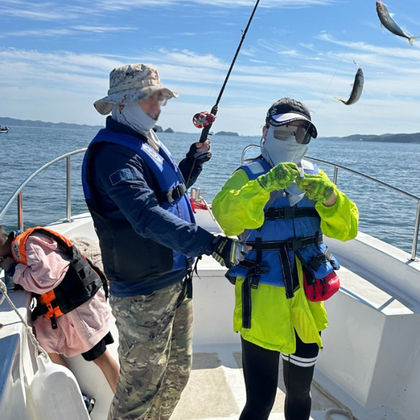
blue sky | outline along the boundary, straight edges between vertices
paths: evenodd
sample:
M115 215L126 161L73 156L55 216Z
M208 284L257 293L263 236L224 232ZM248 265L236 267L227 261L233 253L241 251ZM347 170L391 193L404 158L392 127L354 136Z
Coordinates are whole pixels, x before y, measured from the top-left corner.
M209 110L215 101L254 4L254 0L94 0L58 1L0 0L0 116L101 125L104 119L93 109L92 102L106 95L109 71L122 64L141 62L156 65L164 84L180 93L179 99L171 99L162 112L159 124L180 131L195 132L191 120L195 112ZM269 105L282 96L294 97L303 101L310 109L321 136L346 135L355 133L420 132L420 38L411 47L407 40L396 36L382 28L376 13L375 0L262 0L257 11L220 104L214 131L231 130L246 135L259 134ZM420 35L420 2L416 0L388 0L386 4L397 22L411 35ZM349 96L357 67L353 60L361 66L365 74L365 89L359 102L351 106L345 106L333 98Z

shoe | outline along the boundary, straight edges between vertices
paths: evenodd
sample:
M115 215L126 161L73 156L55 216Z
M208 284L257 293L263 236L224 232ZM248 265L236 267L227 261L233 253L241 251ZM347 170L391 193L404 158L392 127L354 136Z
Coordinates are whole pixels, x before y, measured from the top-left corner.
M82 393L82 396L88 412L90 414L92 411L95 405L96 400L94 398L90 398L86 395Z

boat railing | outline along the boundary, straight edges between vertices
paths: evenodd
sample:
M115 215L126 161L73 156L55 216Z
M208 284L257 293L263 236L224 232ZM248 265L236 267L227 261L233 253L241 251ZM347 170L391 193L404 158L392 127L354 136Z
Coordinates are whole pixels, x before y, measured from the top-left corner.
M332 167L334 171L333 180L334 184L338 185L338 173L339 169L350 173L376 183L399 194L415 200L417 201L416 219L415 221L412 245L411 261L415 261L417 252L418 241L420 222L420 197L400 189L375 178L360 172L335 163L307 156L305 158L309 160L317 162ZM246 152L251 149L256 148L260 149L260 146L252 144L243 149L241 160L242 163L246 161L245 156Z
M87 148L82 148L62 155L45 164L26 178L20 186L13 193L0 212L0 222L6 213L15 200L17 200L17 218L19 230L23 230L23 189L32 179L52 165L66 158L66 216L64 221L71 222L71 156L85 152ZM334 172L333 181L336 185L338 182L338 171L342 170L376 183L399 194L417 201L416 219L414 228L411 257L412 262L416 259L420 222L420 197L405 191L365 174L338 164L315 158L307 157L307 159L318 162L333 168ZM247 150L260 146L255 145L251 145L243 150L241 161L245 161L244 157Z
M72 220L71 211L71 156L85 152L88 148L81 148L61 155L45 164L28 176L15 191L0 211L0 222L8 210L15 200L17 201L17 222L19 230L23 230L23 189L30 181L50 166L62 160L66 159L66 216L64 221L69 222Z

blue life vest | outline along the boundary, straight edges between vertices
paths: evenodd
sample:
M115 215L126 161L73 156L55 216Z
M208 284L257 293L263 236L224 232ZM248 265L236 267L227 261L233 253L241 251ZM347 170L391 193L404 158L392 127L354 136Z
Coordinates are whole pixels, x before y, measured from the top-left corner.
M166 274L173 271L186 269L191 259L175 251L165 247L150 239L143 238L134 231L128 221L117 221L101 216L99 209L95 208L94 191L91 187L91 175L88 170L91 166L95 148L102 143L113 143L129 148L139 155L151 171L159 186L159 190L154 192L161 207L187 222L194 223L195 221L190 201L186 191L183 177L168 149L161 143L159 153L146 142L146 137L143 141L137 137L103 128L91 142L85 156L82 169L82 180L85 198L93 219L100 242L105 271L108 277L113 280L128 281L140 281L145 278L152 279Z
M239 276L250 280L250 288L258 288L258 282L275 286L286 287L286 296L289 298L293 297L293 293L299 285L295 266L295 254L305 269L306 275L320 280L339 267L338 261L329 252L326 246L322 241L322 233L320 227L320 218L315 209L314 202L304 197L295 206L290 206L289 199L285 190L273 192L264 209L265 215L265 221L260 228L246 231L240 237L254 248L247 254L246 260L228 272L228 278L233 278ZM263 158L259 158L244 165L239 169L243 169L251 180L269 171L271 167ZM307 161L303 161L303 168L306 173L318 173L318 167Z

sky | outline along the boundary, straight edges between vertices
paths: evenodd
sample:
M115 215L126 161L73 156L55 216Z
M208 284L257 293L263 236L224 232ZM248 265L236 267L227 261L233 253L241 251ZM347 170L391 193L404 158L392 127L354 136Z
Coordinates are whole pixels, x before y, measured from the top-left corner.
M132 63L153 64L158 70L163 84L179 93L179 98L170 100L162 111L158 124L182 132L200 132L192 125L192 116L197 112L212 109L254 5L255 0L80 0L66 1L0 0L0 116L24 119L97 125L104 124L104 118L94 110L93 101L107 95L110 71L117 66ZM381 26L376 11L375 0L261 0L219 105L219 110L213 131L234 131L244 135L259 135L268 107L279 98L286 96L300 100L308 106L321 137L346 135L420 132L420 38L411 47L407 40L394 35ZM397 22L411 35L420 35L420 2L416 0L387 0L386 4ZM365 84L361 99L355 105L347 106L338 101L335 97L349 98L357 68L355 61L364 70Z

